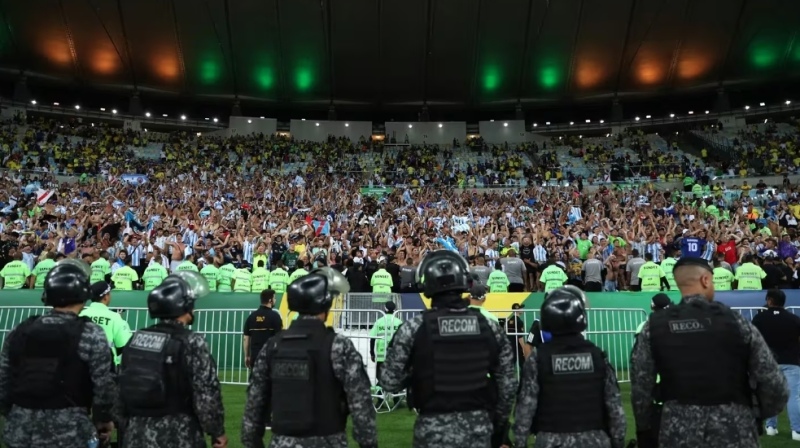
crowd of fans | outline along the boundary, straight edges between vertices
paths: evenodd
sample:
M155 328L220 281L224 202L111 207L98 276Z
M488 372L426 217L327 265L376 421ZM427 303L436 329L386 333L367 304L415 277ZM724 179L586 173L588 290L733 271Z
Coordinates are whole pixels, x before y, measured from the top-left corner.
M55 259L79 256L97 267L101 279L108 275L118 289L153 288L158 277L177 269L195 269L230 279L216 282L217 287L244 291L271 284L255 273L283 269L288 275L328 264L345 271L353 292L371 292L375 288L374 273L385 269L392 276L391 291L415 291L414 268L427 251L443 248L460 252L476 267L475 274L495 291L542 291L564 281L591 290L639 290L639 267L647 261L660 263L687 250L687 237L699 240L698 255L734 273L737 267L752 261L766 265L763 287L798 287L800 188L787 178L779 186L715 181L712 173L680 155L650 150L643 135L620 136L616 143L631 146L648 175L637 184L597 186L564 168L548 164L548 145L570 145L575 156L602 162L614 159L613 144L550 141L518 147L471 142L463 149L437 146L410 147L398 157L382 156L380 166L358 167L358 154L376 150L370 142L331 137L326 142L301 142L287 137L259 135L229 138L137 132L84 123L31 119L27 124L7 123L0 132L5 170L0 181L0 272L5 288L37 287ZM522 178L529 182L516 188L471 190L473 176L489 177L490 183ZM457 161L460 151L480 151L489 161L463 167ZM137 147L159 147L156 158L136 158ZM774 141L751 132L745 137L771 148ZM646 179L680 180L683 187L669 188ZM550 176L568 181L566 186L541 186ZM792 154L797 135L778 141ZM80 176L77 182L58 182L55 173ZM141 173L147 182L125 180L124 173ZM558 269L562 273L549 278L547 269ZM157 275L146 271L153 266L163 267ZM298 168L287 172L280 169L288 163Z

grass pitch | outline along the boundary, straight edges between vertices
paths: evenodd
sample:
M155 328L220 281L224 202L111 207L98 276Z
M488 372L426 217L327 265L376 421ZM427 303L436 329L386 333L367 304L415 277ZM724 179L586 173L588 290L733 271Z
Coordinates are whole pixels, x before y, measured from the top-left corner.
M377 414L377 424L379 444L382 448L407 448L411 446L414 422L416 415L403 406L391 413ZM236 448L242 448L239 435L246 397L246 386L223 385L222 391L226 417L226 430L229 440L229 447ZM761 437L761 446L765 448L781 448L800 447L800 443L792 441L788 420L784 412L779 418L779 435L772 437ZM635 438L635 427L630 402L630 383L622 383L621 387L623 402L628 419L627 434L627 440ZM350 446L358 447L351 439ZM348 426L348 438L351 430ZM529 446L534 446L531 441ZM269 432L265 437L269 438ZM265 443L269 442L265 438Z

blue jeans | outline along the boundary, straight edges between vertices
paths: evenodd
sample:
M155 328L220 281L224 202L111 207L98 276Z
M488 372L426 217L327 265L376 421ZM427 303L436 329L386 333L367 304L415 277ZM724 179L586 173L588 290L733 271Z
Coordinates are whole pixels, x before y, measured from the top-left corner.
M784 364L779 366L787 381L789 389L789 398L787 404L787 409L791 430L800 433L800 366L794 365L786 365ZM777 428L777 416L766 419L766 426L769 427Z
M605 282L604 289L607 292L616 292L617 290L617 282L615 281L610 281L606 280Z

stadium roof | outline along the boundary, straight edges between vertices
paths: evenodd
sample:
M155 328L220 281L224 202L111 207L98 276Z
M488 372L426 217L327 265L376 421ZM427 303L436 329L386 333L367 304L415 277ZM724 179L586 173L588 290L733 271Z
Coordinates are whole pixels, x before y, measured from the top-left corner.
M800 0L149 0L13 0L0 5L0 66L9 77L26 70L30 84L57 80L97 88L130 89L212 99L240 98L245 101L325 107L332 101L338 106L388 109L423 104L476 110L506 105L511 110L519 100L525 105L596 98L637 97L716 88L720 85L775 84L800 74Z

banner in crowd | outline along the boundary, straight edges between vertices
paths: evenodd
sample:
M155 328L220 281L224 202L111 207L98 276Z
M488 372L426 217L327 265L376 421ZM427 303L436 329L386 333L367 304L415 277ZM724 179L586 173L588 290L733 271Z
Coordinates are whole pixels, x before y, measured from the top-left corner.
M394 189L390 187L362 187L360 190L361 195L366 196L382 196L391 193Z
M144 184L148 182L148 176L141 174L132 174L122 174L119 178L120 181L125 182L132 185L139 185Z

